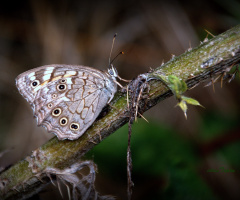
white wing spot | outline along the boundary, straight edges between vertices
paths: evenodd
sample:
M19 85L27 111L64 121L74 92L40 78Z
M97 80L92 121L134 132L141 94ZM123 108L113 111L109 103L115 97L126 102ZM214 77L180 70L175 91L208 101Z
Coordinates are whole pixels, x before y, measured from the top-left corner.
M43 81L46 81L50 79L51 75L52 74L46 74L48 75L44 75L42 78Z
M28 76L29 77L35 76L35 72L31 72Z
M55 67L49 67L45 69L47 70L45 72L44 70L44 75L51 74L53 72L54 68Z
M76 75L78 73L75 71L66 71L66 75L65 73L64 77L70 77Z
M31 76L29 76L29 78L32 82L33 81L36 79L35 72L32 72L35 74Z

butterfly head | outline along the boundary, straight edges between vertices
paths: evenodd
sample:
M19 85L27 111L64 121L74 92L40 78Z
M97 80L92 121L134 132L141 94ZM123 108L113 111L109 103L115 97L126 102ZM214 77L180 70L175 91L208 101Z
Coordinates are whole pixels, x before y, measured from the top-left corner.
M108 74L112 77L114 77L114 79L118 77L118 73L115 67L111 64L111 67L109 67L108 72Z

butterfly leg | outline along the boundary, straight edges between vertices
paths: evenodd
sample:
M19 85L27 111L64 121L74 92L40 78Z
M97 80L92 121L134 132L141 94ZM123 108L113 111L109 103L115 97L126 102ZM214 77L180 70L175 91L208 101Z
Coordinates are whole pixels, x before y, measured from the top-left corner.
M117 76L118 79L122 81L130 83L129 82L132 80L127 80L122 78L119 76Z

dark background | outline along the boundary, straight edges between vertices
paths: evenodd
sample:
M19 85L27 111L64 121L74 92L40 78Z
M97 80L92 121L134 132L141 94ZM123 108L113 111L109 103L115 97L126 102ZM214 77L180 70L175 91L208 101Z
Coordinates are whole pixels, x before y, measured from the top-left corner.
M1 2L0 9L0 151L9 150L0 160L0 166L5 167L15 163L48 140L53 135L46 132L44 128L37 127L30 107L18 92L15 86L15 76L27 70L36 67L49 64L80 64L106 70L108 66L108 61L112 40L114 33L118 33L113 52L113 56L122 51L126 52L114 62L120 76L126 79L130 79L153 68L160 66L163 60L168 61L172 55L180 55L191 46L196 48L207 35L205 29L216 35L221 33L238 24L240 20L240 2L235 0L207 1L170 1L166 2L156 1L63 1L9 1ZM162 102L144 114L150 123L140 120L133 127L132 149L133 153L133 180L135 184L133 195L133 199L240 199L240 130L239 77L229 84L224 84L222 89L219 82L215 84L215 93L211 87L204 87L205 83L186 93L186 95L197 99L205 108L189 106L187 121L179 108L175 108L176 100L172 97ZM127 127L123 127L89 152L88 157L97 163L99 170L96 183L97 190L102 194L111 194L120 199L126 199L126 169ZM56 187L50 187L39 194L39 199L61 198ZM207 172L212 169L218 172Z

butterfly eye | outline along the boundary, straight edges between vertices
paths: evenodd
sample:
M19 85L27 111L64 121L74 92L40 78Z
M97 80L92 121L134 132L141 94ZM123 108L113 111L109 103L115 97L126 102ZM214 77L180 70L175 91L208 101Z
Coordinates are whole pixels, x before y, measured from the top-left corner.
M40 81L38 80L34 80L31 84L32 88L33 88L37 87L40 83Z
M55 117L59 116L61 114L62 110L60 108L56 108L52 111L52 115Z
M71 123L70 128L70 129L75 131L79 129L80 127L81 126L77 123Z
M49 103L47 104L48 108L52 108L53 104L51 103Z
M54 99L57 98L57 94L52 94L52 98Z
M60 124L61 126L65 126L68 122L68 119L65 117L64 117L60 119Z
M66 79L62 79L61 78L60 83L66 83Z
M108 72L112 77L113 75L114 74L112 69L109 69Z
M63 91L66 90L67 86L66 88L66 84L61 84L57 86L57 88L59 91Z

